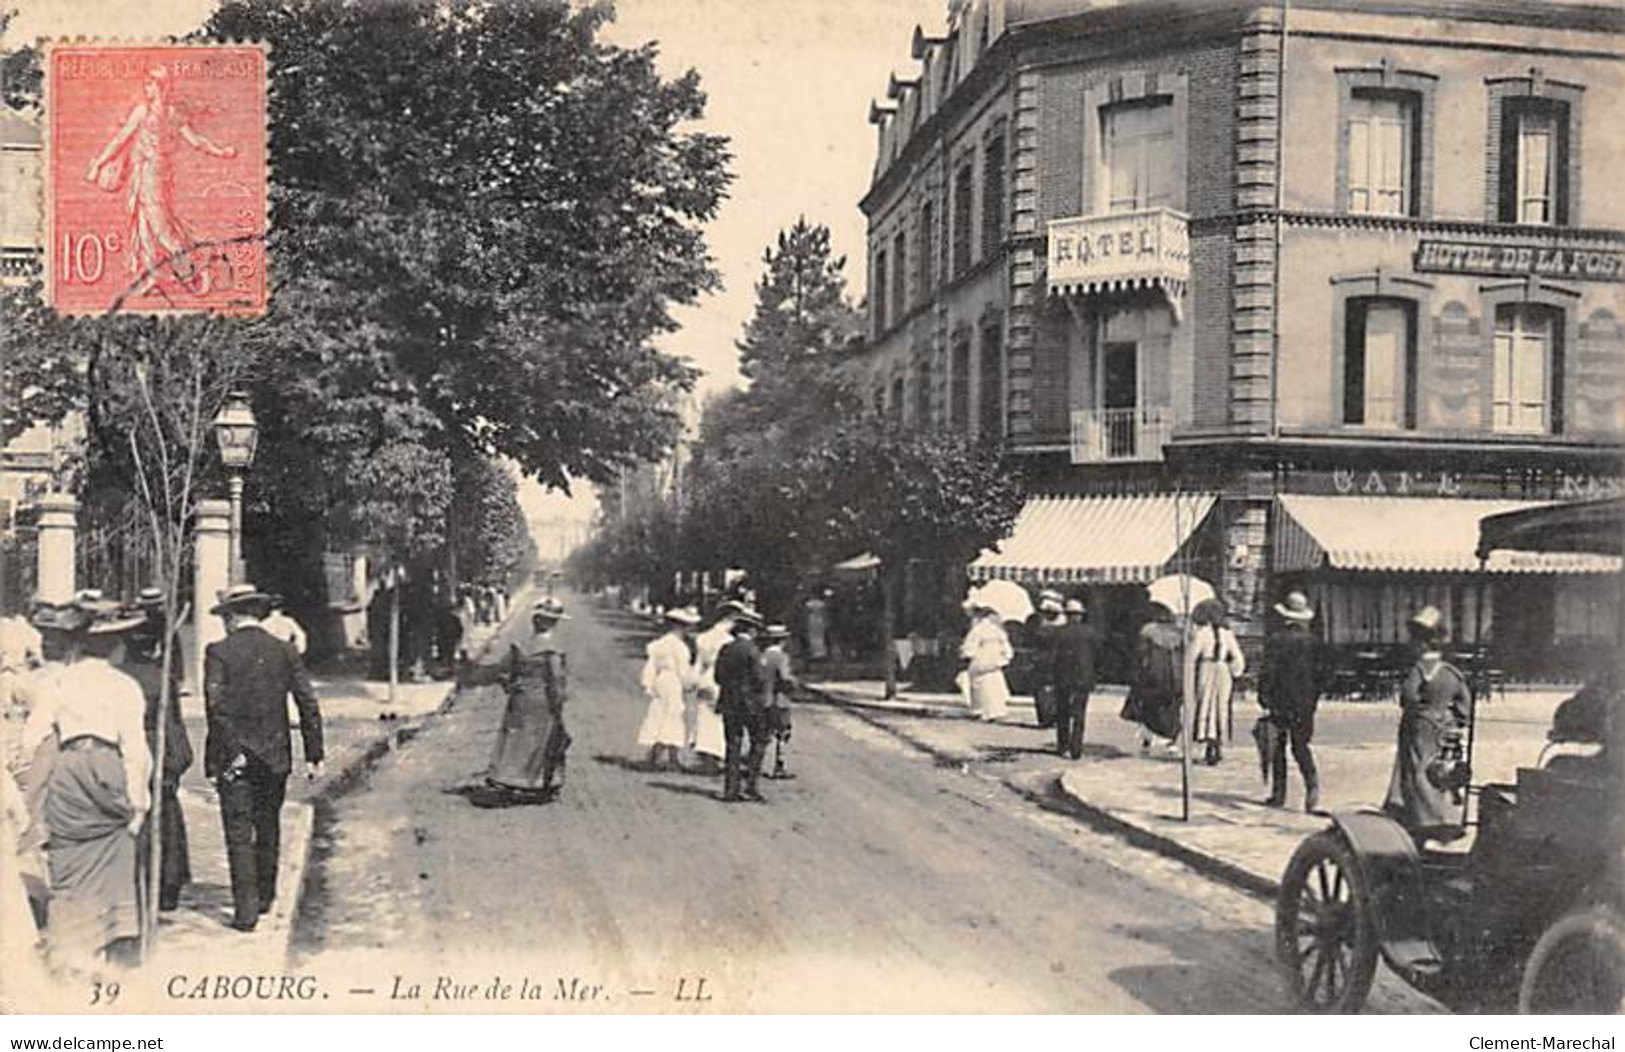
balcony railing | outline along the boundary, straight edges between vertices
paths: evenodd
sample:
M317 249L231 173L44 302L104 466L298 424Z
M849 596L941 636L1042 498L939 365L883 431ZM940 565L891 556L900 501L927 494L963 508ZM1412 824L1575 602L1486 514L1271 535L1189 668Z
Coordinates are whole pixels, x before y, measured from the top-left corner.
M1173 415L1170 407L1139 407L1125 409L1077 410L1072 413L1071 458L1075 464L1110 462L1161 461L1163 449L1173 430Z
M1164 207L1135 212L1061 219L1048 223L1047 282L1051 294L1086 295L1133 288L1162 288L1177 311L1191 274L1187 217Z

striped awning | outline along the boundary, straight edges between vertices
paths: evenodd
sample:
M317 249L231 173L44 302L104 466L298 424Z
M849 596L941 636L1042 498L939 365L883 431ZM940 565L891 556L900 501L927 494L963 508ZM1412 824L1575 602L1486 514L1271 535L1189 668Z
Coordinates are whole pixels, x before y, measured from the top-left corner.
M1165 494L1116 496L1039 497L1026 501L1010 537L972 563L968 570L972 580L1008 579L1029 583L1057 583L1146 584L1163 574L1174 555L1206 518L1216 501L1213 494Z
M1544 506L1544 502L1431 498L1295 495L1281 495L1276 521L1273 566L1277 572L1329 569L1355 571L1433 573L1477 572L1481 564L1476 554L1481 519L1492 515ZM1482 568L1495 573L1595 573L1620 571L1620 557L1581 553L1496 550Z

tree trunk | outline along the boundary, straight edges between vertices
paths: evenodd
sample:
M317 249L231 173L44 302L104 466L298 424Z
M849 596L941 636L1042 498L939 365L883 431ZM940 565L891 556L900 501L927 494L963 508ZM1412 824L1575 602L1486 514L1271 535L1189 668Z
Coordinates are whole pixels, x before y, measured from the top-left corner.
M882 625L885 674L885 685L884 698L889 699L895 698L897 694L897 671L893 646L893 639L895 628L899 571L893 559L887 558L881 566L881 575L883 598Z

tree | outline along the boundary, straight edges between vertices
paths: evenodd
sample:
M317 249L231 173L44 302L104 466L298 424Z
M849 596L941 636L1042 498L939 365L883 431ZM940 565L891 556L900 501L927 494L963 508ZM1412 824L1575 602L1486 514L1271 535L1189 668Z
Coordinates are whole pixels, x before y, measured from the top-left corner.
M387 5L241 0L222 6L207 26L213 37L267 40L278 58L271 117L276 152L271 251L281 277L276 292L290 350L315 335L340 346L336 370L357 368L426 409L441 425L434 445L510 457L543 482L566 489L571 476L606 481L622 466L663 453L677 427L664 395L693 381L690 368L653 348L650 338L674 326L668 309L717 286L699 226L715 215L728 181L724 140L682 128L703 114L704 97L693 72L666 82L656 73L654 47L626 50L603 43L595 35L613 11L606 5L407 2Z
M826 564L857 551L869 551L880 557L884 602L883 637L889 652L902 576L909 560L925 553L948 563L963 563L1009 534L1025 498L1018 467L999 447L949 432L911 431L875 416L837 426L799 456L786 498L801 509L798 543L803 561ZM896 692L895 668L886 661L886 691L888 698Z

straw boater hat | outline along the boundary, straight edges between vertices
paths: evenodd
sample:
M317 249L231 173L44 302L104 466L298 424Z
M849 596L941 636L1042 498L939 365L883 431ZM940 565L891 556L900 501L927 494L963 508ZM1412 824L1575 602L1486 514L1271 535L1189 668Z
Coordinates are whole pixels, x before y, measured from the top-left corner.
M1045 589L1039 593L1038 609L1045 612L1059 612L1063 610L1063 598L1059 592L1049 589Z
M235 612L247 606L268 606L272 600L272 596L257 589L254 585L247 583L239 583L217 592L217 604L209 611L213 615L222 615Z
M1430 635L1435 635L1441 632L1443 623L1443 615L1437 607L1430 605L1426 605L1415 613L1409 620L1409 624Z
M1290 621L1303 622L1312 621L1315 615L1304 592L1294 591L1287 596L1284 602L1275 604L1274 609L1277 614Z
M697 611L692 607L669 608L664 615L666 621L685 626L697 625L701 619Z
M1067 599L1064 605L1064 611L1069 614L1082 614L1086 612L1086 607L1082 600L1075 598Z
M558 621L571 619L560 602L556 598L548 597L539 600L533 605L532 612L533 617L543 617Z
M164 593L161 588L154 586L141 588L136 597L136 605L145 608L162 606L164 600Z
M788 627L782 624L775 623L766 626L763 631L764 637L768 639L787 639L790 634Z

